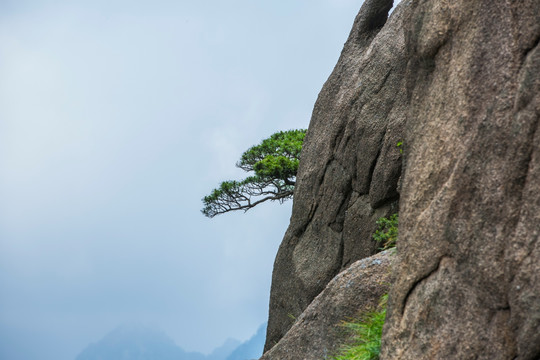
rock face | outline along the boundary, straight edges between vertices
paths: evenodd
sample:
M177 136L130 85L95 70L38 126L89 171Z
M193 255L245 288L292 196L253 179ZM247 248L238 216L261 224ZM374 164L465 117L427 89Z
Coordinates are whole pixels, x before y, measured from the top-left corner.
M341 321L355 317L360 312L364 312L376 308L381 296L388 292L391 272L391 264L395 257L391 251L386 251L372 257L357 261L346 270L337 275L317 297L294 323L292 327L282 339L269 351L260 360L299 360L319 360L326 359L337 351L337 344L341 343L344 337L343 331L339 326Z
M276 257L273 274L268 328L265 350L269 349L281 339L293 324L291 318L298 317L336 274L357 260L374 254L379 246L372 239L377 219L396 212L399 197L397 186L401 171L401 154L396 145L402 139L406 109L406 92L403 79L407 64L403 26L403 9L398 7L387 22L387 15L393 0L366 0L355 21L338 63L323 88L315 105L302 153L302 159L298 173L291 222Z
M467 0L438 1L418 0L412 3L406 14L406 36L410 59L406 75L409 98L405 143L405 166L400 204L400 230L398 249L397 279L390 294L388 317L383 338L383 359L540 359L540 353L540 48L540 0L509 1Z
M285 335L293 323L289 316L298 316L342 268L377 251L371 239L377 218L396 212L399 199L400 225L395 277L388 304L388 316L383 335L382 359L540 359L540 1L442 0L404 0L388 20L386 15L393 2L386 0L365 0L336 67L319 95L304 145L298 177L291 222L278 253L274 269L266 350L277 344L263 359L309 359L293 347L322 355L330 335L320 327L326 313L339 312L347 302L334 303L328 294L335 288L332 282ZM350 302L367 295L365 289L358 289ZM404 140L403 160L395 144Z

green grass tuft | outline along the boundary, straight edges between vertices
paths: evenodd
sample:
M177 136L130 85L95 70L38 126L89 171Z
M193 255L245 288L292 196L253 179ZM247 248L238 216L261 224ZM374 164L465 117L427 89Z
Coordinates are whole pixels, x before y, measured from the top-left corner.
M361 316L359 320L350 322L344 322L342 325L351 336L352 339L350 343L341 347L338 355L333 358L335 360L378 360L380 355L382 331L386 315L386 307L388 295L384 295L381 299L378 310L366 313Z

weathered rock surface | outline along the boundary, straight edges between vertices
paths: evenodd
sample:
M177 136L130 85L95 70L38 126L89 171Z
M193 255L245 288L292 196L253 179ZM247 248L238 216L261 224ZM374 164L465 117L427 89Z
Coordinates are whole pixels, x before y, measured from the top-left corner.
M387 22L386 14L393 1L365 0L336 68L323 88L314 109L300 164L291 222L277 256L274 268L266 349L265 359L308 359L323 354L332 334L322 330L326 317L310 315L343 311L346 301L333 307L329 294L333 281L292 327L290 316L298 316L338 272L358 259L372 255L378 246L371 241L376 218L394 213L400 200L400 234L394 284L390 295L387 321L383 337L382 359L540 359L540 115L540 1L438 0L404 0ZM398 191L402 159L395 143L404 140L404 170ZM366 289L359 289L351 298L364 296Z
M292 327L282 339L269 351L260 360L323 360L336 353L338 344L342 343L345 336L339 325L342 321L356 317L362 312L369 311L376 308L382 295L388 292L388 288L391 281L391 266L394 256L390 250L353 263L350 267L338 274L297 319Z
M302 159L298 173L291 222L276 257L273 274L268 329L265 350L269 349L281 339L293 324L291 316L298 317L336 274L357 260L375 254L379 245L372 240L377 218L395 213L399 196L397 186L401 171L401 155L396 145L402 138L405 117L406 93L403 78L407 64L403 27L403 9L397 8L387 23L387 15L393 0L366 0L355 21L338 63L323 88L315 105L302 153Z
M405 141L405 166L400 204L400 237L398 245L399 262L396 266L396 281L390 295L389 314L383 338L383 359L540 359L540 130L540 0L509 1L467 0L438 1L416 0L406 13L407 47L411 51L407 77L410 100Z

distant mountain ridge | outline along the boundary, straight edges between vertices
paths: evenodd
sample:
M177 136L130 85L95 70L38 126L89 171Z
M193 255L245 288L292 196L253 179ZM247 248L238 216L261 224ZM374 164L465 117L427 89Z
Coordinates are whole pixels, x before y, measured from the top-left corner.
M99 341L88 346L74 360L248 360L261 357L263 348L266 328L266 324L261 326L255 335L244 343L234 339L227 339L223 345L215 349L211 354L207 355L197 352L187 352L180 347L169 337L164 332L142 325L124 325L116 328Z
M205 355L194 352L187 352L176 345L174 341L163 332L141 325L123 325L110 332L102 339L96 343L91 344L78 355L76 360L155 360L159 359L164 360L206 360Z
M246 360L257 359L262 356L266 335L267 323L261 325L255 335L251 338L236 348L225 360Z

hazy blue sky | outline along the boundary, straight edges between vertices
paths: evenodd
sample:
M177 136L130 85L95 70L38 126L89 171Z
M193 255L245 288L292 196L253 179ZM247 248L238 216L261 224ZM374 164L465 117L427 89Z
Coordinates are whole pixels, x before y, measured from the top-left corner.
M209 220L200 215L201 199L220 181L244 175L233 166L243 151L277 130L307 127L318 91L332 70L362 0L230 1L136 0L1 0L0 5L0 358L8 360L72 360L89 342L96 341L122 322L145 321L164 329L183 349L208 352L229 337L246 340L267 318L271 272L275 254L290 217L290 205L266 204L245 214L228 214Z

